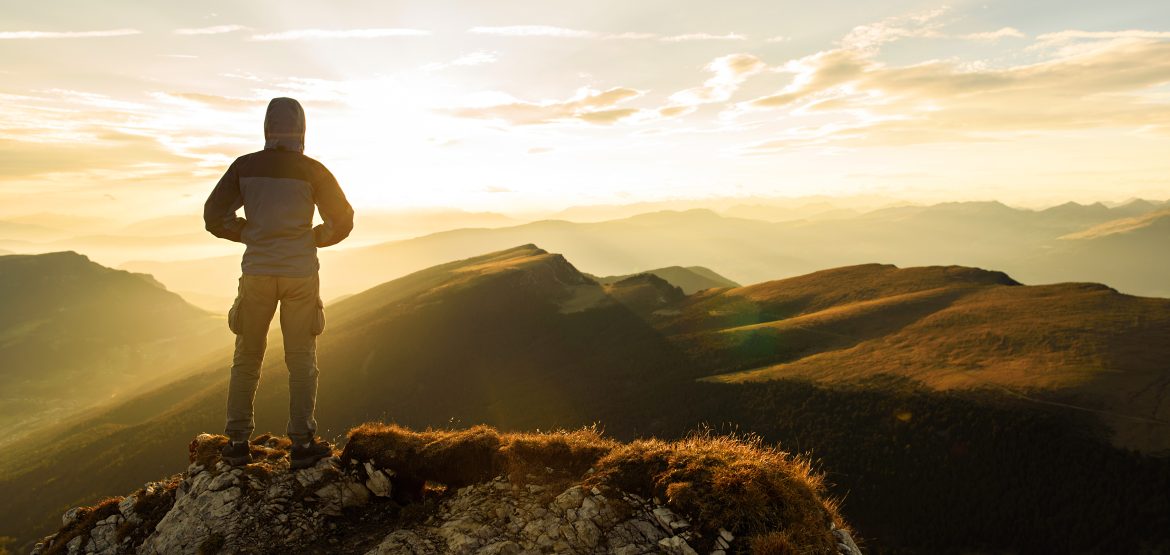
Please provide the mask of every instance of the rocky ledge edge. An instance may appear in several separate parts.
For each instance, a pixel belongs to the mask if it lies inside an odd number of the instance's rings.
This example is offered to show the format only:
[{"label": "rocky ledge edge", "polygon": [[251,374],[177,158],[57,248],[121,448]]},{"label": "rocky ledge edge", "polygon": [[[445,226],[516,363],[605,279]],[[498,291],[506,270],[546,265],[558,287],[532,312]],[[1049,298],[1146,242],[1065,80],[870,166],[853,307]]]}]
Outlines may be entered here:
[{"label": "rocky ledge edge", "polygon": [[[835,510],[835,505],[818,497],[819,482],[799,460],[750,442],[728,438],[696,437],[673,443],[652,440],[618,444],[591,430],[537,434],[502,434],[484,426],[467,430],[414,432],[395,426],[368,424],[351,431],[344,451],[307,469],[289,470],[286,440],[265,435],[252,441],[254,464],[233,468],[217,458],[225,437],[202,433],[191,442],[188,470],[166,480],[149,483],[133,494],[66,511],[59,531],[36,544],[33,554],[168,554],[253,553],[475,554],[502,555],[545,553],[677,554],[776,553],[797,552],[860,555],[860,550]],[[762,505],[776,510],[769,515],[735,497],[737,493],[757,498],[762,490],[794,492],[804,499],[774,498]],[[775,464],[778,455],[793,464],[770,471],[790,479],[779,487],[758,473],[763,464]],[[822,523],[810,533],[808,522],[777,522],[775,516],[791,517],[797,506],[805,520]],[[763,450],[768,457],[747,459],[753,450]]]}]

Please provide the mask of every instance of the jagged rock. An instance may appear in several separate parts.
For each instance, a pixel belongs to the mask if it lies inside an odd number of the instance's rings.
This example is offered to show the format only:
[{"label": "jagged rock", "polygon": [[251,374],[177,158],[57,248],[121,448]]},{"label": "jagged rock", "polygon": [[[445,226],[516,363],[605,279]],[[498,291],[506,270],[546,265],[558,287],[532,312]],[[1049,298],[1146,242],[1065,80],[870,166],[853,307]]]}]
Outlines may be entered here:
[{"label": "jagged rock", "polygon": [[409,530],[396,530],[385,537],[377,547],[369,551],[364,555],[387,555],[401,553],[437,553],[435,543]]},{"label": "jagged rock", "polygon": [[657,543],[666,553],[673,555],[699,555],[683,538],[677,536],[663,539]]},{"label": "jagged rock", "polygon": [[396,530],[385,537],[376,549],[369,551],[366,555],[435,555],[444,553],[459,554],[596,553],[639,554],[665,552],[683,554],[695,553],[683,537],[665,534],[656,512],[663,515],[662,507],[652,503],[629,505],[618,494],[611,497],[575,485],[567,488],[548,502],[547,488],[515,487],[502,476],[490,482],[465,487],[443,502],[428,522],[405,530]]},{"label": "jagged rock", "polygon": [[[69,510],[62,519],[66,525],[57,535],[44,539],[33,552],[38,554],[48,550],[101,555],[142,554],[349,552],[365,551],[366,555],[529,555],[551,553],[642,555],[653,553],[697,555],[696,548],[719,555],[745,550],[745,545],[732,546],[735,535],[728,530],[667,507],[660,499],[623,492],[608,481],[584,486],[575,478],[546,471],[515,482],[505,476],[471,484],[422,501],[426,513],[417,518],[385,521],[388,529],[369,528],[364,518],[396,506],[386,499],[394,487],[408,488],[408,470],[379,468],[373,459],[363,464],[354,459],[343,467],[337,458],[327,458],[310,468],[291,472],[281,452],[244,468],[230,467],[206,454],[219,452],[217,446],[198,442],[192,442],[192,463],[185,473],[165,482],[151,482],[132,495],[94,508]],[[861,555],[851,536],[827,519],[825,540],[833,539],[838,555]],[[361,530],[356,544],[347,533]],[[223,441],[213,435],[203,441]]]},{"label": "jagged rock", "polygon": [[285,462],[275,463],[274,471],[264,478],[248,476],[243,469],[217,464],[212,472],[192,466],[179,487],[174,504],[138,549],[141,554],[181,554],[214,551],[233,553],[270,552],[283,546],[301,545],[314,541],[327,529],[325,520],[328,516],[341,514],[341,509],[365,504],[369,498],[369,491],[353,475],[341,472],[336,458],[326,458],[312,468],[290,473]]},{"label": "jagged rock", "polygon": [[840,529],[835,529],[832,531],[838,541],[838,553],[841,555],[861,555],[861,552],[848,531]]},{"label": "jagged rock", "polygon": [[389,497],[391,494],[391,483],[389,477],[395,474],[390,470],[385,471],[374,468],[372,462],[367,462],[363,464],[368,477],[365,483],[366,487],[376,496],[381,497]]}]

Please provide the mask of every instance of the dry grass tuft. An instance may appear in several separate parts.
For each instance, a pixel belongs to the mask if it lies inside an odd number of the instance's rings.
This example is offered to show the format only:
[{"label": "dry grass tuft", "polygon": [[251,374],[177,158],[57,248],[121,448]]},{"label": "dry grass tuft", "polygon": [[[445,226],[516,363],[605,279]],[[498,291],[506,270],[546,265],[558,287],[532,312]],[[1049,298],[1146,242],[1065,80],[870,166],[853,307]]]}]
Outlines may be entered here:
[{"label": "dry grass tuft", "polygon": [[198,464],[209,469],[213,469],[220,458],[220,452],[223,446],[227,444],[228,440],[227,436],[218,435],[202,434],[190,442],[189,447],[189,462]]},{"label": "dry grass tuft", "polygon": [[[843,526],[834,503],[821,499],[823,488],[820,477],[812,472],[808,461],[767,446],[755,437],[739,438],[700,432],[680,441],[640,440],[625,445],[603,437],[596,428],[546,433],[501,433],[484,425],[462,430],[428,430],[417,432],[392,424],[367,423],[351,430],[342,460],[373,461],[376,466],[395,471],[395,491],[408,490],[412,499],[419,499],[427,481],[458,487],[505,475],[517,480],[582,480],[590,468],[595,470],[585,481],[590,485],[605,485],[644,496],[663,498],[674,511],[687,517],[711,538],[720,526],[746,538],[759,538],[762,546],[796,545],[816,552],[831,551],[836,543],[828,527],[831,521]],[[773,549],[762,553],[797,553]]]},{"label": "dry grass tuft", "polygon": [[796,555],[800,553],[793,545],[785,534],[777,532],[771,532],[754,537],[750,543],[750,553],[753,555]]},{"label": "dry grass tuft", "polygon": [[617,442],[603,437],[595,426],[572,431],[557,431],[545,433],[519,433],[507,434],[498,454],[499,458],[498,464],[513,481],[522,481],[531,475],[543,475],[550,469],[576,477],[582,476],[602,458],[618,446]]},{"label": "dry grass tuft", "polygon": [[546,433],[501,433],[487,426],[479,426],[462,430],[436,430],[414,431],[392,424],[367,423],[352,429],[341,456],[343,460],[374,461],[375,465],[395,471],[395,490],[403,493],[409,500],[421,497],[422,489],[428,481],[456,488],[485,481],[499,475],[507,475],[518,480],[547,475],[579,477],[617,444],[603,438],[594,428]]},{"label": "dry grass tuft", "polygon": [[76,521],[70,526],[62,528],[53,539],[48,548],[43,551],[44,555],[57,555],[69,552],[68,543],[78,536],[85,536],[80,547],[85,548],[85,543],[88,539],[88,533],[97,523],[118,512],[118,506],[123,497],[110,497],[102,500],[94,505],[80,508]]},{"label": "dry grass tuft", "polygon": [[[270,465],[286,457],[291,447],[291,440],[267,433],[256,437],[249,442],[249,448],[253,463],[244,467],[246,472],[263,477],[271,473]],[[196,463],[213,472],[220,459],[220,451],[228,443],[228,438],[222,435],[202,434],[189,443],[189,459],[190,463]],[[254,463],[268,463],[259,465]]]},{"label": "dry grass tuft", "polygon": [[597,462],[597,473],[589,478],[591,483],[605,483],[623,490],[664,499],[671,509],[692,519],[705,534],[716,532],[719,527],[726,528],[738,536],[757,537],[777,532],[794,545],[807,546],[815,550],[831,550],[835,543],[829,528],[830,522],[840,522],[833,505],[822,500],[823,485],[819,476],[812,473],[809,463],[803,459],[764,445],[757,437],[740,438],[713,435],[705,431],[676,442],[665,442],[657,439],[641,440],[620,446]]}]

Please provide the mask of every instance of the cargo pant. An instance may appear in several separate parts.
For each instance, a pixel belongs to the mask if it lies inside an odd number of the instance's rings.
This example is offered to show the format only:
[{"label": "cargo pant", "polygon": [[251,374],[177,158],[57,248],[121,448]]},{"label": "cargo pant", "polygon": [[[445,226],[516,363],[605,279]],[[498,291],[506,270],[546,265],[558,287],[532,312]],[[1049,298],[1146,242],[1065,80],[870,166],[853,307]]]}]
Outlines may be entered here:
[{"label": "cargo pant", "polygon": [[314,418],[318,372],[315,352],[316,338],[323,330],[325,324],[323,306],[319,293],[319,278],[317,274],[307,277],[292,277],[243,274],[239,281],[238,295],[228,315],[229,328],[236,334],[235,347],[228,394],[226,434],[233,441],[247,441],[254,430],[254,402],[270,324],[279,303],[286,364],[289,374],[289,418],[286,431],[292,441],[307,442],[315,435],[317,426]]}]

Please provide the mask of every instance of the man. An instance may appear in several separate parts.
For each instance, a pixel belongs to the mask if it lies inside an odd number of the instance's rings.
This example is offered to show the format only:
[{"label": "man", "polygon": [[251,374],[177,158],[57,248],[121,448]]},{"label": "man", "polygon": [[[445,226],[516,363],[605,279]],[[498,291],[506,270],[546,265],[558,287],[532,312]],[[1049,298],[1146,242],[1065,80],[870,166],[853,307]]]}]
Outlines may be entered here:
[{"label": "man", "polygon": [[[315,405],[318,371],[315,354],[316,336],[323,331],[325,322],[319,287],[317,249],[336,244],[347,237],[353,226],[353,210],[333,176],[321,163],[304,155],[305,114],[300,104],[292,98],[275,98],[269,103],[264,123],[265,148],[234,160],[203,206],[206,229],[215,236],[246,244],[237,298],[228,314],[229,327],[236,336],[227,407],[226,433],[230,440],[220,453],[227,464],[242,465],[251,462],[248,441],[255,427],[253,402],[259,379],[269,326],[279,303],[290,398],[287,433],[293,445],[290,457],[292,468],[305,468],[332,454],[332,446],[316,437]],[[315,205],[324,223],[312,226]],[[235,214],[242,206],[246,219]]]}]

